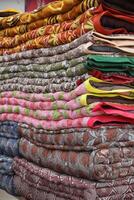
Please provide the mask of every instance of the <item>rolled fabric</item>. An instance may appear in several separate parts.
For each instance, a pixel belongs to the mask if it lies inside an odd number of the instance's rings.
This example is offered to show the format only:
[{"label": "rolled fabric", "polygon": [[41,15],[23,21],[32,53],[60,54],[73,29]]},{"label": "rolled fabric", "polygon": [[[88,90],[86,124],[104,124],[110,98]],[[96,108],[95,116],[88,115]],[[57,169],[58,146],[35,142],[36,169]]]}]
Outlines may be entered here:
[{"label": "rolled fabric", "polygon": [[4,155],[0,155],[0,174],[4,174],[11,175],[13,174],[12,166],[13,162],[13,159]]}]

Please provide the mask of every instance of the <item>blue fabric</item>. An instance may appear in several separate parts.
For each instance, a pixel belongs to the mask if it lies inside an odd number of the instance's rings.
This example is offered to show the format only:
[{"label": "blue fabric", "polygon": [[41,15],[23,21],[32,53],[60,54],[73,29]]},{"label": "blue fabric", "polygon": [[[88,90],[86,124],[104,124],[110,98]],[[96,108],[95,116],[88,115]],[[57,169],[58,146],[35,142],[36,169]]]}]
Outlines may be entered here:
[{"label": "blue fabric", "polygon": [[13,176],[8,175],[4,175],[0,174],[0,189],[2,189],[8,192],[9,193],[14,195],[15,194],[15,190],[13,180]]},{"label": "blue fabric", "polygon": [[2,155],[6,155],[10,157],[14,157],[18,155],[19,155],[19,139],[9,139],[4,137],[0,137],[0,154]]},{"label": "blue fabric", "polygon": [[10,121],[6,121],[4,122],[0,122],[0,137],[14,138],[15,139],[19,138],[19,136],[18,123]]},{"label": "blue fabric", "polygon": [[12,167],[13,161],[13,159],[9,157],[2,155],[0,155],[0,174],[5,174],[12,175],[13,173]]}]

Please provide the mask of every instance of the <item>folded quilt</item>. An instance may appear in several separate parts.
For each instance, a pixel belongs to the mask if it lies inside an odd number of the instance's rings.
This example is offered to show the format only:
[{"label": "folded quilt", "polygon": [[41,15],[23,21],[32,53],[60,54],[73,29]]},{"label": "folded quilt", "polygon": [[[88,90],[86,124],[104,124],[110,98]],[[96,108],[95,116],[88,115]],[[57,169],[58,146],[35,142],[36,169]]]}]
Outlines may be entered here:
[{"label": "folded quilt", "polygon": [[132,14],[133,16],[134,12],[134,2],[132,1],[127,2],[124,0],[119,0],[118,2],[115,0],[102,0],[103,7],[106,9],[110,9],[111,10],[112,8],[113,12],[115,8],[116,9],[122,12],[124,12],[124,16],[126,14]]},{"label": "folded quilt", "polygon": [[125,16],[123,12],[114,11],[116,12],[114,12],[110,10],[105,10],[101,4],[100,6],[95,9],[94,13],[93,22],[95,30],[100,33],[108,35],[113,34],[129,33],[133,33],[134,31],[133,27],[134,21],[134,15],[127,15]]},{"label": "folded quilt", "polygon": [[95,129],[85,128],[64,129],[57,131],[52,131],[41,129],[37,129],[33,127],[29,126],[25,124],[19,124],[19,128],[20,136],[25,138],[38,146],[48,148],[46,149],[65,150],[86,151],[100,149],[115,147],[122,147],[133,146],[134,144],[134,139],[133,135],[134,131],[133,126],[117,127],[119,128],[113,127],[100,127],[99,129]]},{"label": "folded quilt", "polygon": [[109,102],[102,102],[100,103],[94,103],[90,105],[90,111],[92,108],[92,112],[95,114],[99,113],[103,114],[102,113],[110,115],[121,116],[129,118],[134,119],[134,104],[126,105],[128,104],[121,104]]},{"label": "folded quilt", "polygon": [[[30,200],[44,200],[44,197],[50,200],[54,199],[59,200],[67,199],[76,200],[90,200],[88,199],[97,200],[103,200],[110,199],[114,200],[121,199],[125,199],[129,197],[133,197],[133,193],[134,181],[132,176],[127,178],[110,181],[104,183],[100,182],[92,182],[82,179],[78,179],[74,177],[69,176],[57,173],[45,168],[41,168],[31,163],[30,163],[23,159],[16,158],[14,162],[14,170],[16,174],[14,179],[14,183],[16,188],[17,195],[21,195]],[[31,196],[28,196],[30,192]]]},{"label": "folded quilt", "polygon": [[134,76],[133,70],[134,62],[134,57],[130,57],[116,56],[110,56],[94,55],[90,55],[89,57],[88,55],[87,62],[85,64],[85,68],[89,70],[90,70],[94,69],[99,70],[103,72],[124,72],[128,74],[129,75]]},{"label": "folded quilt", "polygon": [[7,28],[10,27],[17,25],[26,24],[31,23],[44,18],[49,17],[53,15],[60,14],[67,12],[73,8],[73,7],[81,2],[81,0],[68,0],[70,1],[64,0],[66,1],[56,1],[45,6],[41,8],[36,11],[34,11],[30,13],[21,13],[17,15],[11,16],[13,17],[8,17],[0,20],[0,25],[1,29]]},{"label": "folded quilt", "polygon": [[18,123],[11,121],[3,121],[5,122],[0,122],[0,137],[10,138],[11,140],[11,138],[14,139],[18,139],[19,138],[19,134]]},{"label": "folded quilt", "polygon": [[11,54],[27,50],[33,49],[44,48],[53,46],[57,46],[59,45],[68,43],[74,40],[84,34],[92,30],[93,29],[93,25],[91,19],[89,18],[82,23],[81,23],[79,27],[73,30],[68,30],[60,33],[47,35],[48,36],[41,36],[35,39],[31,40],[28,41],[13,48],[7,49],[0,49],[0,55],[9,54]]},{"label": "folded quilt", "polygon": [[80,151],[73,151],[55,150],[49,149],[42,147],[37,146],[26,139],[22,138],[21,137],[19,149],[21,155],[28,160],[32,161],[41,166],[51,169],[60,173],[62,173],[91,180],[97,180],[102,181],[115,179],[122,178],[128,176],[132,176],[134,171],[133,167],[134,163],[133,157],[134,153],[133,147],[124,147],[118,148],[120,147],[105,148],[87,152]]},{"label": "folded quilt", "polygon": [[12,157],[19,155],[19,140],[17,139],[11,139],[4,137],[0,137],[0,154],[2,155],[6,155]]},{"label": "folded quilt", "polygon": [[82,0],[84,1],[79,1],[79,4],[72,8],[71,10],[64,14],[54,15],[53,15],[50,17],[44,18],[33,22],[29,24],[24,24],[17,26],[11,26],[10,28],[6,28],[6,29],[0,31],[0,36],[9,36],[14,37],[17,33],[18,35],[26,33],[28,31],[30,31],[39,28],[43,26],[59,23],[70,20],[73,20],[81,14],[83,13],[90,8],[95,7],[98,5],[98,1],[90,0]]},{"label": "folded quilt", "polygon": [[4,175],[0,174],[0,189],[4,190],[13,195],[15,194],[15,190],[13,176],[9,175]]},{"label": "folded quilt", "polygon": [[37,29],[31,31],[23,34],[21,35],[16,35],[13,37],[0,37],[0,43],[1,43],[0,47],[3,48],[12,48],[19,45],[24,43],[28,41],[29,40],[37,38],[41,36],[49,35],[54,34],[58,34],[58,33],[70,30],[73,30],[79,27],[81,23],[84,23],[84,21],[90,18],[91,18],[92,14],[90,10],[91,9],[89,9],[77,18],[75,20],[71,21],[65,21],[61,23],[57,23],[53,25],[47,25]]},{"label": "folded quilt", "polygon": [[13,174],[12,166],[13,160],[12,158],[2,155],[0,155],[0,174],[6,174],[10,175]]},{"label": "folded quilt", "polygon": [[88,73],[92,75],[92,76],[107,82],[111,82],[117,84],[132,85],[133,87],[134,83],[134,77],[128,76],[126,74],[122,73],[115,72],[109,73],[106,72],[104,73],[100,71],[96,70],[93,70]]},{"label": "folded quilt", "polygon": [[113,53],[117,51],[117,52],[121,52],[130,55],[128,54],[132,55],[134,54],[134,50],[133,46],[134,36],[132,35],[120,34],[122,35],[117,34],[113,35],[104,35],[97,32],[93,32],[92,37],[93,35],[93,39],[96,45],[97,44],[99,45],[96,47],[103,47],[101,48],[105,50],[104,47],[107,47],[107,50],[109,50],[109,48],[113,48]]},{"label": "folded quilt", "polygon": [[99,116],[105,115],[106,117],[106,114],[108,119],[110,115],[111,116],[119,116],[130,119],[134,120],[134,104],[128,104],[130,105],[124,104],[115,103],[109,102],[98,102],[90,104],[88,106],[84,107],[74,110],[66,110],[62,109],[50,110],[37,110],[29,109],[25,107],[20,106],[8,105],[0,105],[0,114],[8,113],[11,114],[17,114],[23,117],[28,116],[29,118],[33,118],[39,120],[47,120],[51,122],[52,121],[58,121],[57,124],[60,123],[60,120],[65,120],[63,119],[70,120],[68,119],[74,120],[80,118],[88,117],[92,117],[96,116],[99,120]]},{"label": "folded quilt", "polygon": [[[0,62],[2,62],[15,61],[25,59],[36,58],[52,56],[61,54],[62,52],[62,54],[79,46],[90,41],[91,41],[91,32],[89,32],[83,35],[71,42],[64,45],[56,46],[57,47],[43,48],[37,49],[25,51],[19,53],[15,53],[10,55],[5,55],[0,57]],[[25,62],[23,62],[21,63],[25,65]],[[62,59],[65,60],[65,59],[66,58]],[[73,59],[74,61],[74,56]],[[79,53],[78,51],[77,53]],[[49,62],[51,62],[50,60]],[[31,61],[32,63],[32,60]]]}]

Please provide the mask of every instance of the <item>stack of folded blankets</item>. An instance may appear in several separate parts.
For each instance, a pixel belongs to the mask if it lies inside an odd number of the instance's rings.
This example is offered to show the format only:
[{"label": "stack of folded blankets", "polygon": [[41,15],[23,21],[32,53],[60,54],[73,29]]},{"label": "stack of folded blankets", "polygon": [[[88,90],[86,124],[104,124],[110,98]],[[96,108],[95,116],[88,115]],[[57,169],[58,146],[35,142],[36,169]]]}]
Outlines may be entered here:
[{"label": "stack of folded blankets", "polygon": [[[127,3],[125,1],[103,0],[61,0],[49,4],[37,11],[32,13],[25,13],[6,18],[0,20],[0,80],[1,84],[0,89],[0,119],[2,128],[4,123],[9,127],[15,125],[21,138],[19,142],[19,153],[21,157],[17,156],[13,160],[10,167],[15,174],[12,178],[12,186],[15,195],[22,196],[27,200],[121,200],[134,199],[134,67],[134,51],[133,47],[134,37],[132,34],[128,35],[125,33],[133,33],[133,2]],[[14,137],[12,129],[8,128],[11,132],[10,135]],[[5,148],[0,144],[1,149]]]},{"label": "stack of folded blankets", "polygon": [[14,157],[19,155],[19,137],[18,128],[18,124],[15,122],[3,121],[5,122],[0,122],[0,188],[12,194],[15,194],[15,189],[13,183],[13,178],[14,174],[12,166],[13,166],[13,159]]}]

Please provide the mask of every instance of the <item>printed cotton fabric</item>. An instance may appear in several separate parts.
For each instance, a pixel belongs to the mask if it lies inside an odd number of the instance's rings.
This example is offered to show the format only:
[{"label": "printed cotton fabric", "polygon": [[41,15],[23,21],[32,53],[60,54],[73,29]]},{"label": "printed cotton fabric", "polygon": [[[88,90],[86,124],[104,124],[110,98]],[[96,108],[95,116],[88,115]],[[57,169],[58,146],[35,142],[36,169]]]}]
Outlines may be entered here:
[{"label": "printed cotton fabric", "polygon": [[2,155],[0,155],[0,174],[6,174],[10,175],[13,174],[12,166],[13,160],[12,158]]},{"label": "printed cotton fabric", "polygon": [[[19,150],[22,156],[26,158],[26,159],[36,163],[37,164],[46,168],[48,168],[58,172],[91,180],[96,180],[100,181],[111,180],[133,175],[133,147],[120,147],[122,148],[114,147],[95,150],[91,152],[86,152],[80,151],[82,152],[71,151],[53,150],[42,147],[37,146],[34,144],[25,139],[21,138],[20,143]],[[129,159],[129,162],[126,161]]]},{"label": "printed cotton fabric", "polygon": [[17,194],[15,193],[14,180],[13,176],[9,175],[4,175],[0,174],[0,187],[3,191],[4,190],[13,195]]},{"label": "printed cotton fabric", "polygon": [[[17,193],[21,195],[30,200],[42,200],[45,198],[44,197],[51,200],[54,199],[58,200],[59,199],[64,200],[62,199],[81,200],[86,200],[93,199],[91,200],[118,199],[124,199],[130,198],[130,199],[134,197],[133,190],[134,185],[133,182],[133,178],[131,177],[127,177],[127,178],[110,181],[106,181],[105,183],[101,182],[92,182],[82,179],[78,179],[74,177],[61,174],[55,172],[45,168],[41,168],[34,165],[34,164],[30,163],[23,159],[18,159],[16,158],[14,162],[14,170],[16,174],[15,178],[14,179],[14,185],[15,183]],[[29,197],[29,191],[31,195]],[[38,185],[37,187],[37,183],[38,181]]]}]

